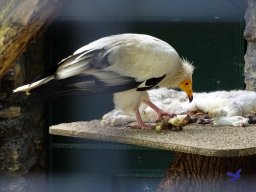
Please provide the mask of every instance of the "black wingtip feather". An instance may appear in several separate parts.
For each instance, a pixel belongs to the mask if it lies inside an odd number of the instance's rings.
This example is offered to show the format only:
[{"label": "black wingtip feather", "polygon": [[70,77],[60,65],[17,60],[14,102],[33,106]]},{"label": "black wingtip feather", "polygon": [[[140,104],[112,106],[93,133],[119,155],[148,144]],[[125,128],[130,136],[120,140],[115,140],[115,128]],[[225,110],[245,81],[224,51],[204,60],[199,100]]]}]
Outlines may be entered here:
[{"label": "black wingtip feather", "polygon": [[31,95],[29,96],[29,100],[32,101],[43,101],[50,100],[55,98],[64,96],[81,95],[93,94],[105,92],[103,93],[112,93],[124,91],[130,89],[138,87],[138,83],[134,81],[123,83],[125,84],[116,85],[110,86],[112,85],[107,85],[102,81],[91,75],[78,75],[80,76],[76,76],[60,80],[53,80],[44,85],[41,86],[32,90],[31,91]]}]

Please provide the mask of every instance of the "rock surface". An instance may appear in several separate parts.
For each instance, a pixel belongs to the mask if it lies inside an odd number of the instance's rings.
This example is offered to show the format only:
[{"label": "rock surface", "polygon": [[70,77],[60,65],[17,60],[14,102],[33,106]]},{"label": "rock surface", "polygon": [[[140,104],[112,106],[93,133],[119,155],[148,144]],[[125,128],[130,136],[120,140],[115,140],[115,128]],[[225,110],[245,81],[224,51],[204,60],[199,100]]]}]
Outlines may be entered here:
[{"label": "rock surface", "polygon": [[244,17],[246,22],[246,28],[245,26],[244,36],[247,41],[247,50],[244,58],[245,60],[245,64],[244,73],[245,77],[246,89],[249,90],[256,91],[256,1],[254,0],[248,0],[248,7]]},{"label": "rock surface", "polygon": [[[0,85],[0,191],[16,192],[39,191],[43,191],[44,179],[44,166],[45,161],[44,157],[45,151],[45,128],[44,108],[43,104],[34,105],[31,103],[27,102],[27,97],[23,94],[13,94],[12,90],[16,87],[31,80],[43,71],[44,62],[43,55],[43,50],[44,44],[42,39],[30,47],[27,52],[16,60],[12,69],[1,79]],[[32,63],[36,65],[33,68],[29,65]]]}]

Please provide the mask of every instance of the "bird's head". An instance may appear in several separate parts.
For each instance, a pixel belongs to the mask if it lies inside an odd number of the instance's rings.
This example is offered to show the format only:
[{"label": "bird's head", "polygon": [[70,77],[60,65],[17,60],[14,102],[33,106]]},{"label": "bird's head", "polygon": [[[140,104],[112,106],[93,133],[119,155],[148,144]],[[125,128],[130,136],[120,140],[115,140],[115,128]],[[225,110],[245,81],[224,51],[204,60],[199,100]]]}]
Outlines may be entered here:
[{"label": "bird's head", "polygon": [[186,79],[184,80],[178,85],[180,89],[184,91],[188,96],[190,103],[193,99],[193,95],[192,84],[192,79]]},{"label": "bird's head", "polygon": [[178,84],[179,88],[185,92],[186,92],[186,93],[188,97],[190,102],[193,100],[193,96],[192,81],[192,75],[194,70],[194,66],[186,60],[184,58],[182,61],[182,73],[181,78],[182,76],[180,83]]},{"label": "bird's head", "polygon": [[192,78],[192,75],[194,70],[194,66],[188,61],[184,59],[180,59],[176,70],[175,71],[168,74],[166,76],[158,85],[159,87],[163,87],[172,88],[178,87],[182,90],[187,93],[190,103],[193,99]]}]

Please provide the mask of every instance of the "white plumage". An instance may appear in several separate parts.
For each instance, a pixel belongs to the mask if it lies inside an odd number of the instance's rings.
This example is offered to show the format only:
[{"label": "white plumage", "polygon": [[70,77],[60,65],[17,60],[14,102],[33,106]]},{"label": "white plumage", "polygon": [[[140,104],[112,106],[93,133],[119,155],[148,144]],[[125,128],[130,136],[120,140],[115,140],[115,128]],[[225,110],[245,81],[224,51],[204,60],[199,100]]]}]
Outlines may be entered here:
[{"label": "white plumage", "polygon": [[[175,49],[167,43],[157,38],[148,35],[140,34],[120,34],[102,38],[88,44],[74,52],[74,54],[61,61],[53,72],[53,73],[31,84],[19,87],[13,91],[16,92],[25,91],[28,95],[31,90],[49,82],[54,79],[57,80],[67,79],[76,76],[82,77],[91,76],[96,78],[95,85],[100,82],[100,85],[104,87],[114,87],[123,85],[124,89],[118,89],[114,96],[114,101],[116,108],[120,109],[128,113],[135,113],[138,123],[141,128],[151,127],[142,122],[138,109],[141,103],[145,103],[156,111],[160,115],[169,115],[161,110],[149,100],[147,90],[157,87],[179,87],[187,93],[190,101],[193,99],[192,88],[192,75],[194,67],[187,61],[180,58]],[[92,87],[83,86],[83,91],[91,91]],[[81,83],[73,84],[79,88]]]},{"label": "white plumage", "polygon": [[[186,100],[184,93],[176,90],[170,89],[160,88],[162,89],[149,90],[149,99],[162,109],[167,112],[178,114],[185,113],[185,114],[191,111],[201,111],[209,114],[213,121],[214,126],[215,125],[244,126],[248,125],[248,116],[252,115],[255,116],[256,112],[256,93],[253,91],[242,90],[222,91],[205,92],[199,93],[194,93],[194,100],[189,103]],[[113,110],[103,116],[102,120],[102,124],[106,125],[117,126],[124,125],[128,123],[132,122],[137,118],[133,115],[128,115],[119,110]],[[157,118],[157,114],[149,107],[145,105],[141,105],[140,110],[144,122],[154,122]]]}]

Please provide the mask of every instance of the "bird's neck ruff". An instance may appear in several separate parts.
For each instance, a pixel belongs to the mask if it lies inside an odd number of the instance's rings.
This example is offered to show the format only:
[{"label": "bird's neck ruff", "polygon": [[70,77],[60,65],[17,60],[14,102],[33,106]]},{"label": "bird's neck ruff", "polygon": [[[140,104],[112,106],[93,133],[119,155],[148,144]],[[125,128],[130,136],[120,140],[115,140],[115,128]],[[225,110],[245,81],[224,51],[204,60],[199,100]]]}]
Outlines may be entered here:
[{"label": "bird's neck ruff", "polygon": [[181,64],[178,69],[177,76],[178,79],[181,80],[188,79],[192,79],[192,75],[194,70],[194,66],[187,60],[183,58],[183,59],[180,60]]},{"label": "bird's neck ruff", "polygon": [[170,88],[177,87],[179,83],[186,79],[192,79],[192,75],[194,70],[194,67],[188,60],[184,59],[180,59],[180,62],[176,69],[177,70],[175,70],[168,74],[167,75],[164,81],[160,82],[159,85],[161,87],[165,87]]}]

